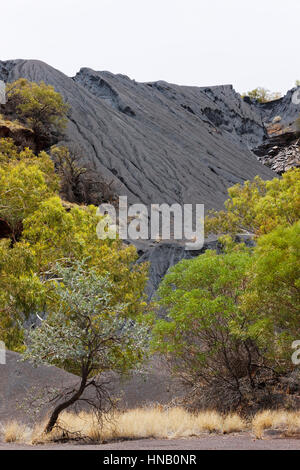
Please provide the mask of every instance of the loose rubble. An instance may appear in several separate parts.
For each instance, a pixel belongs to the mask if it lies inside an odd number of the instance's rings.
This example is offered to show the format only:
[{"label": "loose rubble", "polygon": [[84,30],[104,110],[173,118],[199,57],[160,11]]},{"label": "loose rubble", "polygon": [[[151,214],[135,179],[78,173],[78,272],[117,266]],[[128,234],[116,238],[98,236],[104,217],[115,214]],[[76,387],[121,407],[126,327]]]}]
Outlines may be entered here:
[{"label": "loose rubble", "polygon": [[295,143],[286,147],[281,149],[277,146],[272,147],[269,151],[268,154],[262,157],[258,157],[258,160],[262,162],[265,165],[269,167],[278,174],[282,174],[291,168],[300,167],[300,138]]}]

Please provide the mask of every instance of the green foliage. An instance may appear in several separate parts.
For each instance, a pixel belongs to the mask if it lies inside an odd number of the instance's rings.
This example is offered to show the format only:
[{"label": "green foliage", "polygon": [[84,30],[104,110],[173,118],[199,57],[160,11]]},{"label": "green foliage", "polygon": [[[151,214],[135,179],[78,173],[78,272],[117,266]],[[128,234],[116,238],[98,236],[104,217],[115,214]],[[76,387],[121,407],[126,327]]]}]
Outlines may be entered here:
[{"label": "green foliage", "polygon": [[122,299],[128,304],[128,308],[132,314],[137,314],[145,304],[141,300],[146,281],[147,265],[134,265],[137,258],[136,249],[132,246],[124,246],[120,240],[99,240],[96,235],[96,228],[99,218],[96,214],[96,208],[92,206],[84,207],[74,206],[67,212],[60,199],[56,196],[41,203],[38,209],[24,221],[23,240],[29,242],[35,255],[39,272],[47,271],[56,260],[65,259],[72,261],[85,259],[88,266],[93,267],[100,273],[107,273],[112,281],[118,284],[118,288],[114,293],[114,297],[118,300]]},{"label": "green foliage", "polygon": [[270,181],[265,181],[257,176],[252,182],[247,181],[242,185],[238,184],[228,189],[229,198],[225,203],[225,211],[211,211],[205,221],[205,233],[228,234],[234,235],[244,231],[253,233],[257,236],[268,233],[279,225],[285,226],[294,224],[300,218],[300,169],[292,169],[287,172],[280,178],[275,178]]},{"label": "green foliage", "polygon": [[[198,399],[201,405],[232,409],[236,406],[258,402],[265,403],[271,397],[275,387],[280,387],[279,378],[281,374],[286,374],[293,369],[291,344],[298,338],[300,321],[300,221],[300,191],[299,168],[284,174],[282,178],[277,178],[266,182],[257,177],[251,182],[247,182],[243,185],[236,185],[228,190],[230,198],[226,202],[224,211],[212,212],[206,221],[206,231],[225,234],[220,238],[223,253],[208,251],[194,259],[182,261],[170,270],[163,280],[159,289],[159,303],[167,312],[167,319],[158,321],[154,328],[153,349],[165,356],[174,373],[193,390],[193,397]],[[244,245],[235,243],[233,236],[244,231],[255,234],[256,246],[247,250]]]},{"label": "green foliage", "polygon": [[[67,266],[80,261],[85,270],[86,278],[92,280],[93,276],[99,276],[99,283],[104,277],[107,281],[105,288],[109,291],[109,304],[117,310],[117,306],[122,304],[120,311],[124,317],[137,320],[144,315],[147,305],[144,301],[144,290],[147,278],[147,264],[135,264],[137,257],[136,248],[126,246],[119,240],[99,240],[95,231],[100,218],[96,214],[96,207],[63,203],[59,196],[59,192],[63,185],[61,179],[69,180],[71,176],[71,190],[78,189],[80,176],[85,170],[78,167],[73,161],[68,149],[64,147],[50,149],[55,162],[59,162],[59,174],[55,173],[53,161],[44,150],[36,154],[28,148],[21,149],[15,145],[12,139],[0,139],[0,339],[4,341],[8,348],[20,351],[24,349],[24,327],[31,322],[36,323],[35,312],[42,316],[63,314],[60,310],[60,288],[49,281],[49,276],[58,260],[64,260]],[[16,118],[34,131],[38,148],[51,144],[53,135],[58,135],[65,127],[68,108],[59,93],[55,92],[54,88],[42,82],[38,84],[21,79],[7,86],[7,103],[5,107],[6,117]],[[85,182],[84,190],[98,189],[93,182]],[[22,127],[18,122],[13,123],[6,120],[6,124]],[[75,367],[71,356],[68,364]]]},{"label": "green foliage", "polygon": [[119,287],[113,284],[107,276],[101,276],[93,269],[87,269],[84,263],[76,263],[68,266],[56,265],[53,272],[54,276],[52,281],[58,300],[56,307],[38,327],[29,331],[27,340],[28,348],[24,355],[24,359],[28,359],[37,364],[53,364],[72,371],[80,376],[84,368],[87,377],[92,377],[105,371],[114,370],[123,373],[139,363],[145,353],[147,333],[147,324],[137,323],[130,319],[126,319],[127,304],[123,303],[116,303],[113,297],[112,292]]},{"label": "green foliage", "polygon": [[58,180],[54,172],[54,167],[48,155],[44,151],[37,156],[28,148],[23,151],[19,152],[10,139],[0,139],[0,219],[4,220],[8,225],[14,239],[20,234],[23,219],[36,210],[39,206],[41,202],[54,195],[58,187]]},{"label": "green foliage", "polygon": [[18,161],[20,153],[17,147],[14,143],[13,139],[7,138],[1,138],[0,141],[0,162],[1,166],[10,162],[8,161]]},{"label": "green foliage", "polygon": [[[170,270],[162,282],[159,292],[161,299],[159,304],[168,310],[167,319],[158,321],[154,328],[153,350],[165,356],[173,372],[191,391],[194,406],[217,407],[224,410],[234,409],[242,404],[259,383],[259,374],[255,375],[254,362],[262,369],[264,364],[259,357],[253,340],[254,331],[249,331],[250,320],[243,313],[239,300],[247,282],[247,275],[251,262],[251,255],[245,247],[241,246],[238,249],[221,255],[209,250],[195,259],[183,261]],[[260,334],[258,329],[256,335]]]},{"label": "green foliage", "polygon": [[124,302],[116,304],[111,293],[119,287],[111,282],[107,276],[101,276],[93,269],[87,269],[84,263],[77,263],[65,267],[59,264],[55,266],[53,280],[58,301],[55,307],[39,326],[29,331],[27,338],[27,348],[23,356],[24,360],[29,360],[36,365],[43,364],[50,364],[58,366],[75,373],[80,377],[80,383],[72,390],[62,390],[59,394],[59,403],[54,407],[45,431],[50,432],[55,425],[62,411],[78,401],[87,388],[92,389],[92,393],[86,403],[96,410],[97,416],[102,412],[104,399],[109,395],[106,382],[102,381],[101,373],[113,371],[123,374],[132,368],[138,366],[145,356],[148,337],[148,326],[142,322],[136,322],[126,317],[127,306]]},{"label": "green foliage", "polygon": [[53,87],[42,82],[38,83],[30,82],[24,78],[20,78],[12,84],[8,84],[6,89],[7,101],[6,107],[12,114],[17,115],[18,119],[23,122],[34,131],[37,135],[42,137],[47,136],[53,132],[60,132],[66,127],[66,115],[68,110],[68,106],[64,102],[61,95],[55,91]]},{"label": "green foliage", "polygon": [[271,101],[278,99],[282,96],[281,93],[277,92],[272,93],[268,90],[262,87],[258,87],[248,92],[243,94],[242,96],[248,96],[250,99],[263,103]]},{"label": "green foliage", "polygon": [[259,342],[263,344],[266,354],[275,358],[278,364],[281,359],[284,367],[288,367],[290,360],[290,344],[299,336],[300,314],[300,221],[289,227],[279,227],[270,233],[259,238],[254,254],[248,285],[242,299],[244,311],[254,314],[257,322],[264,322],[268,328],[264,331],[264,335],[259,337]]},{"label": "green foliage", "polygon": [[[183,260],[170,270],[161,283],[158,294],[161,298],[160,305],[168,308],[168,320],[160,320],[153,330],[158,336],[156,340],[156,347],[163,352],[181,354],[186,348],[190,350],[192,357],[198,357],[204,368],[208,366],[208,362],[213,361],[223,347],[230,347],[230,338],[235,341],[236,325],[242,317],[239,306],[237,301],[245,286],[247,269],[250,262],[250,254],[245,248],[220,256],[214,251],[209,250],[192,260]],[[199,365],[196,361],[195,373]],[[223,345],[225,336],[227,345]]]},{"label": "green foliage", "polygon": [[13,234],[20,231],[20,224],[24,218],[37,209],[40,203],[51,195],[43,174],[36,165],[26,165],[26,163],[20,163],[12,168],[4,169],[0,169],[0,215],[9,225]]},{"label": "green foliage", "polygon": [[0,337],[9,349],[23,351],[23,327],[24,319],[28,318],[33,311],[43,311],[46,300],[47,290],[39,277],[35,271],[36,265],[32,251],[27,243],[17,243],[11,248],[9,239],[1,239],[0,244]]},{"label": "green foliage", "polygon": [[127,316],[137,317],[144,312],[146,305],[144,301],[144,289],[147,278],[147,266],[143,264],[136,265],[137,253],[133,246],[124,246],[120,240],[98,240],[96,230],[99,219],[94,206],[81,206],[63,203],[58,195],[59,181],[50,158],[44,151],[37,156],[29,149],[20,151],[10,139],[0,139],[0,222],[5,224],[10,240],[1,240],[0,259],[0,334],[9,349],[21,350],[24,321],[35,311],[43,312],[55,307],[57,299],[53,286],[47,282],[47,272],[52,269],[57,260],[64,259],[71,263],[83,259],[88,269],[94,267],[98,274],[108,276],[112,284],[119,286],[111,293],[115,302],[125,302]]}]

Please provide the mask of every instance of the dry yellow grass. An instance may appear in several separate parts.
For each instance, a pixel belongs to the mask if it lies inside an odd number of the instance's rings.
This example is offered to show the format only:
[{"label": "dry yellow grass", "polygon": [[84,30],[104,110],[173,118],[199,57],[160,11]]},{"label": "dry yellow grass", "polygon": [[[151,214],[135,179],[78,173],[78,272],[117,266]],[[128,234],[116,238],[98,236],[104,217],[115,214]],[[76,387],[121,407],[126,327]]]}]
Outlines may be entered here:
[{"label": "dry yellow grass", "polygon": [[[92,414],[84,412],[77,413],[63,412],[60,418],[60,427],[68,431],[68,438],[82,436],[94,442],[105,442],[113,440],[152,438],[165,439],[188,437],[197,437],[204,433],[230,433],[248,430],[253,432],[257,438],[262,438],[266,429],[278,429],[294,435],[300,432],[300,412],[274,411],[264,411],[257,414],[247,422],[237,414],[229,414],[224,416],[214,411],[203,411],[196,413],[191,413],[180,407],[176,407],[164,410],[161,406],[156,408],[139,408],[116,413],[112,416],[105,416],[101,427]],[[45,427],[46,420],[30,430],[25,426],[14,421],[4,426],[4,438],[6,442],[28,442],[32,443],[56,441],[66,437],[62,429],[55,429],[51,434],[45,435],[43,431]]]},{"label": "dry yellow grass", "polygon": [[0,126],[4,126],[8,128],[12,131],[25,130],[30,131],[32,130],[24,126],[16,120],[12,121],[5,119],[0,113]]},{"label": "dry yellow grass", "polygon": [[282,410],[277,411],[265,410],[255,415],[252,421],[252,428],[254,433],[257,438],[262,438],[265,430],[270,429],[276,430],[281,430],[286,432],[290,434],[296,434],[300,432],[300,411],[295,412]]},{"label": "dry yellow grass", "polygon": [[23,424],[21,424],[16,421],[10,421],[3,426],[4,430],[3,435],[4,441],[8,443],[15,442],[25,442],[29,439],[31,438],[31,432],[30,428],[29,428]]},{"label": "dry yellow grass", "polygon": [[226,434],[248,430],[246,429],[249,428],[249,425],[242,417],[235,413],[236,414],[230,414],[226,416],[225,417],[223,423],[223,433]]}]

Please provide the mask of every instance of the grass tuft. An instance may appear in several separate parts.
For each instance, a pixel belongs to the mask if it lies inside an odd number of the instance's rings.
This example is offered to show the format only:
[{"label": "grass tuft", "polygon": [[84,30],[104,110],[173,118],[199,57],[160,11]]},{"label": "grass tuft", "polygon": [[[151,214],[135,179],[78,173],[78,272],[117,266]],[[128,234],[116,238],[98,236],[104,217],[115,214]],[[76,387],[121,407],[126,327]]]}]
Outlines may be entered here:
[{"label": "grass tuft", "polygon": [[23,424],[21,424],[14,420],[9,422],[5,423],[3,427],[3,436],[4,442],[10,443],[15,442],[26,442],[31,436],[31,432],[30,428],[29,428]]},{"label": "grass tuft", "polygon": [[221,433],[226,434],[245,431],[252,431],[257,438],[262,438],[266,430],[274,429],[279,430],[287,435],[300,436],[300,412],[278,411],[267,410],[258,413],[251,419],[247,421],[235,413],[224,415],[212,410],[191,413],[180,407],[165,409],[161,407],[154,408],[139,408],[116,413],[112,416],[105,415],[101,427],[93,414],[85,412],[76,413],[64,412],[60,418],[60,427],[55,428],[52,433],[46,435],[44,431],[46,424],[46,420],[40,423],[31,429],[15,421],[6,424],[3,428],[4,442],[26,442],[31,444],[53,442],[62,440],[84,438],[89,442],[96,442],[101,443],[116,440],[124,440],[150,438],[163,439],[199,437],[205,433]]}]

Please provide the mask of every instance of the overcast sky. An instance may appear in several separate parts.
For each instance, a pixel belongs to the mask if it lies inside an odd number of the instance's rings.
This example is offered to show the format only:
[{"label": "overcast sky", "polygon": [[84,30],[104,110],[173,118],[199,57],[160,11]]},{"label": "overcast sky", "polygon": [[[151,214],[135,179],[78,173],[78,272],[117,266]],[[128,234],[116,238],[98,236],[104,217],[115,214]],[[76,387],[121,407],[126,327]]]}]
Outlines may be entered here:
[{"label": "overcast sky", "polygon": [[7,0],[0,3],[1,33],[0,60],[20,58],[25,59],[40,59],[57,68],[71,77],[82,67],[90,67],[96,70],[108,70],[115,73],[122,73],[139,81],[164,80],[179,84],[203,86],[231,83],[239,93],[261,85],[273,91],[283,92],[293,87],[295,80],[300,78],[299,56],[300,40],[300,0],[57,0]]}]

